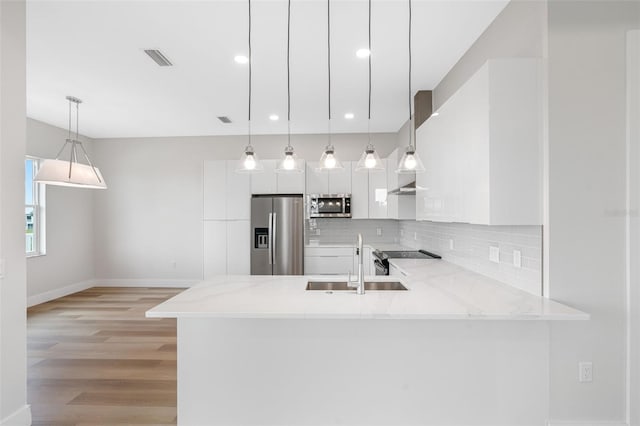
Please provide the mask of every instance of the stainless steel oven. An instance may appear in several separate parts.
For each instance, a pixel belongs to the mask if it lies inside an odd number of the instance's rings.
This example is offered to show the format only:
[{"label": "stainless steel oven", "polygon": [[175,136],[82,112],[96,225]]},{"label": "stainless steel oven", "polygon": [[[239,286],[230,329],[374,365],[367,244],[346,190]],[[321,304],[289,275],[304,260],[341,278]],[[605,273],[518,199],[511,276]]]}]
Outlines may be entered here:
[{"label": "stainless steel oven", "polygon": [[351,194],[312,194],[307,196],[307,200],[308,218],[351,218]]}]

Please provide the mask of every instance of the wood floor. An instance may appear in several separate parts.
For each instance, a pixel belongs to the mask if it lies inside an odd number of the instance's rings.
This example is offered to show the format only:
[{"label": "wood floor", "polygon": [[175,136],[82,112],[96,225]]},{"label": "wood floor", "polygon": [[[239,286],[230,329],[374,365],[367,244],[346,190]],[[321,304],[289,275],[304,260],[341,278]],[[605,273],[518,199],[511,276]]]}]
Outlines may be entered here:
[{"label": "wood floor", "polygon": [[184,290],[167,288],[117,288],[97,287],[42,304],[28,309],[28,400],[31,405],[34,426],[176,425],[176,322],[172,319],[149,319],[144,317],[145,311]]}]

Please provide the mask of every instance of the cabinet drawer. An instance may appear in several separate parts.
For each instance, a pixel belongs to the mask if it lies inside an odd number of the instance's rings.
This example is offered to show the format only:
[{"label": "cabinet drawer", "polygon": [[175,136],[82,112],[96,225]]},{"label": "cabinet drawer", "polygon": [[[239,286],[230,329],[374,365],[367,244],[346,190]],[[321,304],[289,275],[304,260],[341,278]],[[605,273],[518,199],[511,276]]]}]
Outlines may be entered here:
[{"label": "cabinet drawer", "polygon": [[332,257],[341,256],[348,256],[352,257],[354,253],[354,247],[305,247],[305,256],[314,257],[319,257],[328,256]]},{"label": "cabinet drawer", "polygon": [[305,275],[345,275],[349,272],[353,272],[353,256],[305,256]]}]

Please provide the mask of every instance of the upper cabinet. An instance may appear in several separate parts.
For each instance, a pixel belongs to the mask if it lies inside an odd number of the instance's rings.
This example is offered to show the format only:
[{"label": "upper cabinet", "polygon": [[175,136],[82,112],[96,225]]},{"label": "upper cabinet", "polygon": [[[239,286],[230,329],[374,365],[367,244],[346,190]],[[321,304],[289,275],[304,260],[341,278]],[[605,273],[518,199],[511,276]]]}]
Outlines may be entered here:
[{"label": "upper cabinet", "polygon": [[344,168],[339,170],[323,171],[318,171],[319,162],[306,162],[306,194],[350,194],[352,190],[351,179],[351,162],[345,161],[343,164]]},{"label": "upper cabinet", "polygon": [[[387,174],[383,171],[362,171],[360,172],[356,171],[356,161],[351,162],[351,190],[352,198],[351,203],[352,219],[383,219],[388,218],[387,209],[387,193],[388,189],[387,182]],[[387,160],[382,158],[385,168],[387,168]]]},{"label": "upper cabinet", "polygon": [[260,173],[251,174],[251,194],[305,194],[305,173],[276,173],[277,160],[261,160],[264,167],[264,171]]},{"label": "upper cabinet", "polygon": [[[415,220],[415,195],[400,195],[388,194],[387,199],[387,217],[391,219],[411,220]],[[415,174],[399,174],[395,172],[398,166],[399,161],[404,151],[397,147],[387,158],[387,187],[389,191],[393,190],[417,180]]]},{"label": "upper cabinet", "polygon": [[249,175],[235,173],[235,161],[215,160],[211,161],[205,161],[203,165],[203,220],[249,220],[250,199],[251,195],[250,190],[250,180]]},{"label": "upper cabinet", "polygon": [[540,225],[542,221],[542,153],[541,68],[538,59],[489,59],[438,111],[439,115],[429,119],[416,131],[417,149],[425,165],[426,172],[417,175],[416,218],[420,220],[496,225]]}]

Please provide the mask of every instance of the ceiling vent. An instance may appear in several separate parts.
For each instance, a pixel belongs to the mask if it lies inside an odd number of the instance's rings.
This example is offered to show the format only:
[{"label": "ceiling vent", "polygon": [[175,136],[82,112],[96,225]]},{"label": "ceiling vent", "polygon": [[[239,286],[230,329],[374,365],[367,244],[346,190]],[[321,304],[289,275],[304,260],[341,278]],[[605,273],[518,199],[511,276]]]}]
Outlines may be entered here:
[{"label": "ceiling vent", "polygon": [[158,50],[154,49],[145,49],[144,52],[155,62],[160,66],[164,67],[165,66],[173,66],[173,65],[166,57],[163,53]]},{"label": "ceiling vent", "polygon": [[226,116],[219,116],[217,117],[222,123],[227,124],[228,124],[232,122],[230,118]]}]

